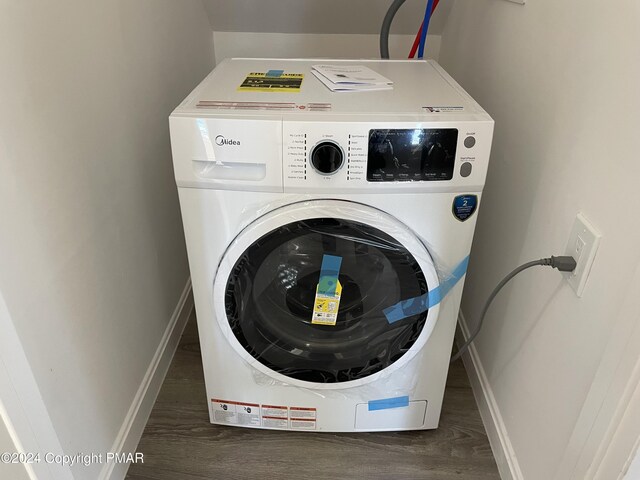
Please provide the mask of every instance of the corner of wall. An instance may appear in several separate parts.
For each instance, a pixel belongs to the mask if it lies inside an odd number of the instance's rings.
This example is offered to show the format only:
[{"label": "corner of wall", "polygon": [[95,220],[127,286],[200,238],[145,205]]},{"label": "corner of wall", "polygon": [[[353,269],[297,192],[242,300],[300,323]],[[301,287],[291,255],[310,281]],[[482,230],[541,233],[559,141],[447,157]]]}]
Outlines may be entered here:
[{"label": "corner of wall", "polygon": [[[49,452],[60,454],[64,452],[59,440],[20,340],[1,292],[0,293],[0,361],[0,408],[2,416],[14,444],[18,452],[38,452],[42,454]],[[68,465],[48,464],[44,461],[28,465],[27,471],[32,478],[40,480],[72,480],[73,476]]]},{"label": "corner of wall", "polygon": [[[191,290],[191,280],[187,279],[186,284],[161,340],[149,365],[142,381],[110,451],[115,452],[134,452],[139,442],[176,350],[183,331],[193,311],[194,302]],[[100,479],[104,480],[124,478],[129,464],[105,463],[100,474]]]},{"label": "corner of wall", "polygon": [[[498,404],[495,399],[491,385],[474,344],[472,343],[467,351],[462,357],[483,422],[498,468],[502,480],[524,480],[521,470]],[[460,310],[458,320],[459,328],[456,334],[457,345],[462,345],[469,337],[469,328],[464,314]]]}]

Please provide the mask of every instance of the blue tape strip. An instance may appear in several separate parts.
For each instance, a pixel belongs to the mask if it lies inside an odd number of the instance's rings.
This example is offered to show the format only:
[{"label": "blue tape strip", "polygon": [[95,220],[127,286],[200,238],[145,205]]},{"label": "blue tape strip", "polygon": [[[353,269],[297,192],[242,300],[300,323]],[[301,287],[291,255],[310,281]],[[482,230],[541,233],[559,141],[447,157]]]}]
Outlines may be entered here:
[{"label": "blue tape strip", "polygon": [[457,265],[448,279],[444,281],[436,288],[421,296],[406,300],[400,302],[383,310],[383,312],[390,324],[411,316],[421,313],[438,304],[458,282],[465,274],[468,266],[469,255]]},{"label": "blue tape strip", "polygon": [[267,77],[280,77],[284,72],[284,70],[270,70],[264,75]]},{"label": "blue tape strip", "polygon": [[374,400],[368,402],[368,410],[371,411],[387,409],[405,407],[409,406],[409,396],[403,396],[397,397],[384,399]]},{"label": "blue tape strip", "polygon": [[331,296],[335,295],[342,259],[342,257],[330,255],[323,255],[321,267],[319,283],[318,284],[318,293],[325,295]]}]

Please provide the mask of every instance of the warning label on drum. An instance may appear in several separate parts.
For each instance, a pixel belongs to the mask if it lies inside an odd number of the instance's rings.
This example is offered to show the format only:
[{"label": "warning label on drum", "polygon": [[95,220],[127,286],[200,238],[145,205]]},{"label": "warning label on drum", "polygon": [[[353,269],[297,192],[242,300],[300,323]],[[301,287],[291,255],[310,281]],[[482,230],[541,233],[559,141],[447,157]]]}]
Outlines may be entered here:
[{"label": "warning label on drum", "polygon": [[215,422],[224,423],[235,425],[261,426],[260,411],[260,406],[256,404],[216,399],[212,399],[213,418]]},{"label": "warning label on drum", "polygon": [[317,413],[317,408],[290,407],[291,413],[291,418],[302,419],[316,419]]},{"label": "warning label on drum", "polygon": [[263,404],[261,407],[262,415],[264,416],[268,416],[284,418],[288,418],[288,406],[281,406],[267,405]]},{"label": "warning label on drum", "polygon": [[336,325],[337,321],[339,307],[342,290],[342,286],[338,280],[337,283],[334,295],[321,294],[317,289],[315,299],[312,319],[311,324]]},{"label": "warning label on drum", "polygon": [[290,407],[290,428],[295,429],[299,429],[316,430],[317,408],[299,407]]},{"label": "warning label on drum", "polygon": [[291,419],[290,423],[292,429],[299,429],[316,430],[316,419]]},{"label": "warning label on drum", "polygon": [[281,428],[286,429],[288,426],[288,418],[284,418],[268,416],[262,416],[262,426],[269,428]]},{"label": "warning label on drum", "polygon": [[269,428],[288,428],[288,407],[286,406],[268,405],[262,404],[262,426]]},{"label": "warning label on drum", "polygon": [[317,409],[312,407],[293,407],[277,405],[258,404],[218,399],[213,398],[211,402],[214,422],[232,425],[261,427],[279,429],[293,429],[316,430]]},{"label": "warning label on drum", "polygon": [[342,261],[342,257],[338,256],[325,254],[323,255],[319,280],[316,290],[313,312],[311,323],[314,324],[329,325],[334,326],[337,322],[338,312],[342,290],[342,286],[339,280],[339,274]]}]

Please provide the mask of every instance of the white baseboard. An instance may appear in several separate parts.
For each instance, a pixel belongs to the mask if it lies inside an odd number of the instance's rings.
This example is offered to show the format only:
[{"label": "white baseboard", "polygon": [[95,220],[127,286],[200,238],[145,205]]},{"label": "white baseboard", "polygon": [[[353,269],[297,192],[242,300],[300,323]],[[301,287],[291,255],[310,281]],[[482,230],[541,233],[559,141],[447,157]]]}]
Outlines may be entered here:
[{"label": "white baseboard", "polygon": [[[472,343],[469,349],[462,357],[475,397],[502,480],[520,480],[524,479],[494,395],[474,344]],[[461,310],[459,316],[458,345],[463,344],[469,336],[466,320]]]},{"label": "white baseboard", "polygon": [[[112,447],[110,452],[135,452],[152,409],[176,350],[183,331],[191,314],[194,305],[191,293],[191,282],[189,278],[179,301],[144,377]],[[125,478],[129,465],[110,462],[103,467],[99,479],[104,480],[120,480]]]}]

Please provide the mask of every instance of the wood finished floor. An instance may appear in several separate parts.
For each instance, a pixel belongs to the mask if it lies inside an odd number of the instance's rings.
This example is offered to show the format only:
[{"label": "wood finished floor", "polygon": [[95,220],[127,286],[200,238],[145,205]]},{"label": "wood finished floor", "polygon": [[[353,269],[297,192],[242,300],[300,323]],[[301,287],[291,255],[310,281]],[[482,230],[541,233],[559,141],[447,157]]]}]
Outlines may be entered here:
[{"label": "wood finished floor", "polygon": [[345,434],[267,431],[213,425],[209,423],[196,321],[193,316],[188,323],[137,450],[144,453],[144,464],[132,464],[126,478],[130,480],[271,480],[309,480],[314,479],[361,480],[499,480],[499,475],[462,362],[457,362],[449,372],[440,426],[437,430],[414,432],[361,433]]}]

